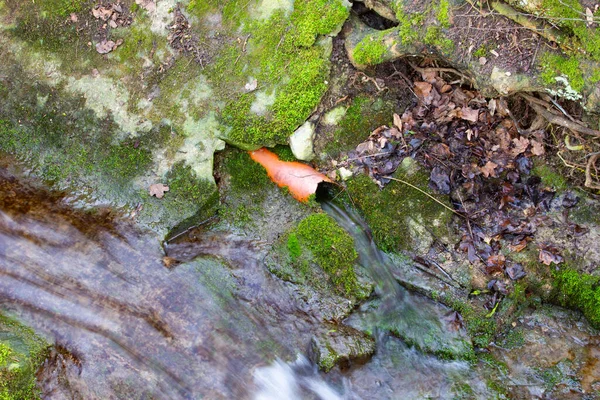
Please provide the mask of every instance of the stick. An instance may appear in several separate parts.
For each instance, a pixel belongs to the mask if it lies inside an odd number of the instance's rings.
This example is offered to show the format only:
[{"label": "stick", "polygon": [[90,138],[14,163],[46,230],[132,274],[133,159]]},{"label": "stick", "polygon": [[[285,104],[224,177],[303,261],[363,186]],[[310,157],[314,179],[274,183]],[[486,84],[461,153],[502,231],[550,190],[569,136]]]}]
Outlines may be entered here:
[{"label": "stick", "polygon": [[463,218],[469,220],[467,219],[469,218],[462,214],[451,208],[431,195],[419,188],[406,181],[389,176],[385,176],[382,178],[384,178],[399,182],[408,186],[420,192],[439,204],[453,213]]}]

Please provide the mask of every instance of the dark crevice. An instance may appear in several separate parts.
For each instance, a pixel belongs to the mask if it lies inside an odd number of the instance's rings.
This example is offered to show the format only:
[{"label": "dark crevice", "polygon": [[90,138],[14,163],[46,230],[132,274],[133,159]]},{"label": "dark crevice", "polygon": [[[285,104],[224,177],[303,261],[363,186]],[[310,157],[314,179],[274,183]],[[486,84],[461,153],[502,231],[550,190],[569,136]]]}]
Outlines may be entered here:
[{"label": "dark crevice", "polygon": [[381,30],[386,30],[394,27],[398,25],[397,23],[388,19],[383,17],[367,7],[361,2],[355,1],[352,7],[352,12],[359,17],[362,22],[368,26],[374,29]]}]

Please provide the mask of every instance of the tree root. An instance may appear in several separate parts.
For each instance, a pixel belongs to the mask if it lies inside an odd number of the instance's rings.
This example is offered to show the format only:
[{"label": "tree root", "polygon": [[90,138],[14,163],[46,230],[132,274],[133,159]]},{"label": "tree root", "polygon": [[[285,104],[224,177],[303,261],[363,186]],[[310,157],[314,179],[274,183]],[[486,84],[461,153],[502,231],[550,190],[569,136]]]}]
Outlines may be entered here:
[{"label": "tree root", "polygon": [[600,190],[600,184],[593,181],[592,176],[592,167],[594,170],[597,177],[598,173],[596,166],[596,162],[600,157],[600,152],[596,152],[591,154],[591,156],[588,160],[586,166],[585,177],[586,177],[584,185],[589,188],[593,189]]},{"label": "tree root", "polygon": [[589,128],[577,121],[572,121],[552,111],[549,103],[526,94],[520,94],[520,96],[527,100],[532,108],[536,111],[536,113],[544,118],[550,123],[558,125],[578,133],[599,137],[600,137],[600,131]]}]

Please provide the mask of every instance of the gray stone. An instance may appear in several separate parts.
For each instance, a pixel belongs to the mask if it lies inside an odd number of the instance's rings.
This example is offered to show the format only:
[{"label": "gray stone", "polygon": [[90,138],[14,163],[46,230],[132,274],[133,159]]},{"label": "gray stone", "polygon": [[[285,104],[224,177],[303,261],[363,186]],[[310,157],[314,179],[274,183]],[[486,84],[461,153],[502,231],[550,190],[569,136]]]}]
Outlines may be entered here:
[{"label": "gray stone", "polygon": [[313,159],[315,155],[313,149],[313,145],[315,134],[315,127],[313,123],[307,120],[303,125],[298,128],[290,137],[289,141],[290,147],[295,157],[300,160],[309,161]]}]

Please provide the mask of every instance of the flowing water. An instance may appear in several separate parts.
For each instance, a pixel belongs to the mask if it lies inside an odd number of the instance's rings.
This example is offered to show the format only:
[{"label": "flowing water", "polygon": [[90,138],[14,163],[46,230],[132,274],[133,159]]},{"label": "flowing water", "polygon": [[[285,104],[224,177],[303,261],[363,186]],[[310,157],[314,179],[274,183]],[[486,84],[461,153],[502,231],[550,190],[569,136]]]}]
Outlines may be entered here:
[{"label": "flowing water", "polygon": [[[378,283],[377,296],[348,318],[349,325],[374,331],[378,338],[377,352],[368,363],[324,374],[304,356],[314,335],[329,328],[307,310],[290,285],[271,275],[262,264],[269,245],[225,232],[209,231],[192,241],[166,246],[167,258],[159,237],[101,209],[85,211],[72,206],[76,200],[26,184],[0,169],[0,311],[16,317],[57,345],[38,375],[43,398],[56,399],[290,399],[451,398],[453,386],[468,383],[484,398],[485,389],[478,384],[479,379],[466,362],[442,361],[417,349],[434,352],[447,347],[460,352],[465,337],[445,326],[443,307],[405,291],[395,282],[389,270],[389,262],[374,246],[357,218],[330,204],[323,207],[355,236],[361,263]],[[387,329],[396,332],[404,341],[386,333]]]}]

